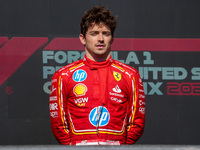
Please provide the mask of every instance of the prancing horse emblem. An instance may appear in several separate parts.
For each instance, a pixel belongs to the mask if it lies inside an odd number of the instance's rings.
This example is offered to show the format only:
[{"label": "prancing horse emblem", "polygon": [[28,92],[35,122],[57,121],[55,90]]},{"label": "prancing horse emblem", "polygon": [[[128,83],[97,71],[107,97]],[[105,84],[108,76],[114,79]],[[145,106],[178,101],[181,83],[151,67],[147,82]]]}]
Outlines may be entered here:
[{"label": "prancing horse emblem", "polygon": [[115,72],[114,70],[113,74],[114,78],[118,81],[122,80],[121,79],[121,73]]}]

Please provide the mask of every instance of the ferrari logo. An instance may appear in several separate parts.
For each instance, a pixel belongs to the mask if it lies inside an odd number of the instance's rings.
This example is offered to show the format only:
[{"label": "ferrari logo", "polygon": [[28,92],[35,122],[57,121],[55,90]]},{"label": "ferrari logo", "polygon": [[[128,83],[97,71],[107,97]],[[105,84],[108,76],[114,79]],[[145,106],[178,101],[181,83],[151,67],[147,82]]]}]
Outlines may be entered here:
[{"label": "ferrari logo", "polygon": [[122,80],[121,79],[121,73],[115,72],[114,70],[113,74],[114,78],[118,81]]}]

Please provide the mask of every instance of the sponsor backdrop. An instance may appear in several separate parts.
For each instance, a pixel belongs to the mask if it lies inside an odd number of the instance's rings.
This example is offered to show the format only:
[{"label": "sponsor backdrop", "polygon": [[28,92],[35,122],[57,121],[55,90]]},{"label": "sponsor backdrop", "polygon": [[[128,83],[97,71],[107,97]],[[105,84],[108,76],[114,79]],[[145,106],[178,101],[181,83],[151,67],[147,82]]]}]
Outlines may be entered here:
[{"label": "sponsor backdrop", "polygon": [[58,144],[51,132],[49,110],[48,96],[50,92],[51,78],[57,69],[84,57],[84,48],[80,43],[78,37],[80,31],[79,26],[80,18],[85,10],[97,4],[104,5],[113,11],[114,14],[118,16],[118,24],[112,49],[112,54],[113,58],[138,69],[144,84],[144,88],[146,96],[146,121],[145,132],[137,144],[200,144],[200,121],[199,117],[200,93],[200,17],[199,1],[194,0],[190,1],[183,0],[179,1],[167,0],[162,1],[156,0],[147,1],[145,0],[127,0],[123,1],[117,0],[67,0],[69,1],[61,0],[57,1],[51,0],[21,0],[17,1],[9,0],[1,0],[0,3],[0,110],[0,145],[47,144]]}]

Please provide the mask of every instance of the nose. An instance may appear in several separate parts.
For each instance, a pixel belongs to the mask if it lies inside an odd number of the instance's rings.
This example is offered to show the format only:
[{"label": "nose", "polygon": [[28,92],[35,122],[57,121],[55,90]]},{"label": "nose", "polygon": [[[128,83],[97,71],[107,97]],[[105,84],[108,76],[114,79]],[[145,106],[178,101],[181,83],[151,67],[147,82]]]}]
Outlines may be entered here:
[{"label": "nose", "polygon": [[97,40],[101,43],[104,43],[104,39],[103,34],[99,34],[99,39]]}]

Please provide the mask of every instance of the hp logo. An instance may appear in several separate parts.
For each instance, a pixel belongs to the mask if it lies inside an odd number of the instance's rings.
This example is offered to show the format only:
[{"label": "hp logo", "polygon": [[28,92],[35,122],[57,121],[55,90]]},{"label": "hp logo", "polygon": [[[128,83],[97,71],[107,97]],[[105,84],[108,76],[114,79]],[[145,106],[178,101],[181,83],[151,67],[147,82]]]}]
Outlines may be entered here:
[{"label": "hp logo", "polygon": [[97,107],[96,107],[93,109],[91,111],[89,115],[89,120],[92,125],[96,127],[100,126],[99,127],[107,125],[110,119],[110,115],[108,111],[105,107],[99,106]]},{"label": "hp logo", "polygon": [[78,70],[74,72],[73,76],[73,80],[76,82],[80,82],[84,81],[87,77],[87,73],[83,70]]}]

